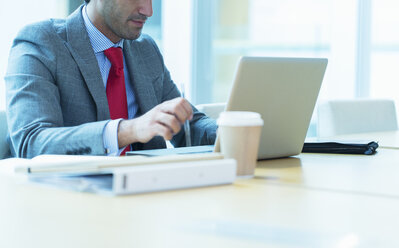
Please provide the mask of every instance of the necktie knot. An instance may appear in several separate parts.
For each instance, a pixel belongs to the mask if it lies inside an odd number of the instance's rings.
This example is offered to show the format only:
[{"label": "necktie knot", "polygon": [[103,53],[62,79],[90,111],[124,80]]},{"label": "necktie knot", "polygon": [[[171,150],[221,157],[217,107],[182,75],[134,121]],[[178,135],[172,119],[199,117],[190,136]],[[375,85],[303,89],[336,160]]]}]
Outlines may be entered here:
[{"label": "necktie knot", "polygon": [[121,71],[123,68],[123,53],[121,48],[119,47],[112,47],[104,51],[105,56],[106,56],[111,63],[112,67],[113,67],[117,70],[115,71]]}]

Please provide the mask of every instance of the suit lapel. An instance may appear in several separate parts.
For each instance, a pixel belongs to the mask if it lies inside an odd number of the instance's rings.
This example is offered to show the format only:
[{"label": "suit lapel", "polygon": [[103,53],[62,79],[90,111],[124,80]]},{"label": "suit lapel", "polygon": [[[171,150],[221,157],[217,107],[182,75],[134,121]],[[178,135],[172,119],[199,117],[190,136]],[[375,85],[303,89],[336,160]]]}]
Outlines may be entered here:
[{"label": "suit lapel", "polygon": [[135,41],[125,41],[123,47],[125,59],[129,73],[131,83],[135,92],[135,95],[139,106],[140,114],[143,114],[150,110],[159,103],[158,103],[154,88],[152,84],[154,79],[150,75],[144,61],[145,57],[141,56],[140,51],[136,46],[134,46]]},{"label": "suit lapel", "polygon": [[[110,119],[108,103],[99,67],[88,36],[81,13],[82,6],[67,18],[67,41],[65,44],[74,58],[85,81],[89,91],[97,107],[97,118],[100,120]],[[145,57],[141,56],[140,50],[134,45],[135,41],[125,41],[123,48],[126,63],[131,81],[139,107],[140,114],[145,113],[151,109],[159,103],[156,96],[154,88],[152,84],[155,79],[151,74],[148,67],[145,63]]]},{"label": "suit lapel", "polygon": [[65,44],[74,58],[85,81],[89,91],[97,107],[97,116],[98,120],[103,120],[110,119],[108,104],[103,82],[96,58],[87,33],[81,13],[82,7],[80,7],[72,14],[67,19],[67,41]]},{"label": "suit lapel", "polygon": [[[151,75],[149,66],[145,62],[146,57],[141,54],[139,49],[135,45],[135,41],[125,41],[123,46],[125,59],[129,73],[131,83],[135,92],[135,95],[138,102],[139,108],[139,116],[147,112],[160,103],[157,99],[153,83],[157,78]],[[134,144],[134,150],[153,149],[166,148],[166,144],[163,138],[159,136],[157,136],[145,144]]]}]

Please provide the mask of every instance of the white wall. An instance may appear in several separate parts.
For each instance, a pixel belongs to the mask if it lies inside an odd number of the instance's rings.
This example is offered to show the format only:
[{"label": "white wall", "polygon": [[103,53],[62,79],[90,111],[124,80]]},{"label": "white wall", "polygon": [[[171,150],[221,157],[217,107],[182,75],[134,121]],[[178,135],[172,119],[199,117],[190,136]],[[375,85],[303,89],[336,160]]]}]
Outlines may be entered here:
[{"label": "white wall", "polygon": [[12,1],[6,0],[0,0],[0,28],[1,32],[0,45],[0,110],[5,110],[5,87],[4,78],[6,71],[9,52],[13,39],[22,27],[30,23],[49,18],[64,18],[67,13],[67,0],[38,0],[41,1],[23,0]]},{"label": "white wall", "polygon": [[335,0],[333,3],[332,15],[331,48],[331,54],[329,58],[329,63],[319,98],[320,100],[353,98],[355,95],[356,67],[357,29],[357,1]]},{"label": "white wall", "polygon": [[172,78],[178,87],[180,88],[181,84],[185,84],[186,95],[187,99],[191,99],[190,89],[192,57],[192,26],[193,0],[163,0],[162,27],[162,34],[163,54],[166,65],[170,71]]}]

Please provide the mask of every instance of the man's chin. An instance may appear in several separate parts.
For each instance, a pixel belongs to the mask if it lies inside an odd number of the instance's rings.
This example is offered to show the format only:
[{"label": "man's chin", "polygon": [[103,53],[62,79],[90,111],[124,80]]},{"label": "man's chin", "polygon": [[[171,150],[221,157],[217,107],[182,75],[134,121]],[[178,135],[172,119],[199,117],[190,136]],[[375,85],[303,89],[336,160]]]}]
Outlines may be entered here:
[{"label": "man's chin", "polygon": [[140,29],[140,31],[131,32],[126,35],[123,38],[127,40],[134,40],[138,39],[141,35],[142,33],[142,29]]}]

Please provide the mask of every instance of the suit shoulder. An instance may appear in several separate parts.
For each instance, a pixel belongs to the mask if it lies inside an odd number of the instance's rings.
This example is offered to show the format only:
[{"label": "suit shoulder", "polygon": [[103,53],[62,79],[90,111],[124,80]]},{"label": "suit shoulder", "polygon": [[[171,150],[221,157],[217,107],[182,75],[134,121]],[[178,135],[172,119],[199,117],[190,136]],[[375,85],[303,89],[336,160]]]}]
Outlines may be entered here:
[{"label": "suit shoulder", "polygon": [[65,40],[66,28],[65,20],[61,19],[49,19],[47,20],[38,22],[30,24],[22,28],[17,35],[17,39],[27,40],[32,41],[55,42],[58,37]]},{"label": "suit shoulder", "polygon": [[18,68],[18,64],[22,63],[21,61],[28,58],[27,55],[33,56],[41,61],[49,67],[54,66],[55,69],[55,63],[58,52],[64,47],[64,41],[62,37],[64,35],[62,29],[62,20],[52,20],[48,20],[30,24],[21,29],[21,30],[13,41],[9,57],[9,64],[15,64],[14,68]]}]

